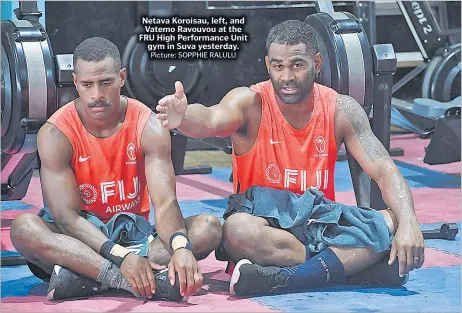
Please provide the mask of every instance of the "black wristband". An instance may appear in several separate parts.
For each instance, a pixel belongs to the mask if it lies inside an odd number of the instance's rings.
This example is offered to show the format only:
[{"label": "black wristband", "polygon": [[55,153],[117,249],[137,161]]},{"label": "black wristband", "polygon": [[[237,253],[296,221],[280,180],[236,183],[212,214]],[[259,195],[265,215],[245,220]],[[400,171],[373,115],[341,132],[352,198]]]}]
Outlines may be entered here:
[{"label": "black wristband", "polygon": [[[123,247],[116,244],[110,240],[107,240],[101,247],[100,251],[100,255],[114,263],[117,267],[120,267],[124,259],[130,252],[128,249],[123,248]],[[123,250],[121,251],[116,251],[118,250]],[[116,249],[113,248],[115,247]]]},{"label": "black wristband", "polygon": [[179,232],[175,232],[170,238],[169,243],[170,248],[172,248],[173,250],[172,243],[175,237],[180,236],[181,236],[185,237],[188,242],[189,245],[189,241],[188,238],[186,234],[180,231]]}]

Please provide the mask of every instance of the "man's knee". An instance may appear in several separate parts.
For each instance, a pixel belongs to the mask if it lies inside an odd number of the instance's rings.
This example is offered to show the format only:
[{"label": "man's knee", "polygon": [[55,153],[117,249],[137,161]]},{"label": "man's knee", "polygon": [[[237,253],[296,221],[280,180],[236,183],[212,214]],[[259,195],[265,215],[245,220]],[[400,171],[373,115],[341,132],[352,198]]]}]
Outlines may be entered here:
[{"label": "man's knee", "polygon": [[196,217],[193,225],[194,229],[187,232],[191,231],[194,233],[193,246],[194,251],[200,258],[204,258],[214,250],[218,247],[222,239],[222,227],[219,219],[215,216],[206,214],[203,214]]},{"label": "man's knee", "polygon": [[262,230],[258,223],[255,222],[255,217],[249,214],[245,213],[236,213],[227,218],[223,226],[223,237],[225,248],[231,252],[237,253],[240,252],[244,252],[251,249],[257,245],[258,239],[261,234]]},{"label": "man's knee", "polygon": [[10,235],[13,244],[18,251],[26,249],[43,249],[40,246],[40,235],[44,232],[43,227],[40,227],[41,222],[41,218],[36,215],[29,213],[24,213],[17,216],[13,221],[11,226]]}]

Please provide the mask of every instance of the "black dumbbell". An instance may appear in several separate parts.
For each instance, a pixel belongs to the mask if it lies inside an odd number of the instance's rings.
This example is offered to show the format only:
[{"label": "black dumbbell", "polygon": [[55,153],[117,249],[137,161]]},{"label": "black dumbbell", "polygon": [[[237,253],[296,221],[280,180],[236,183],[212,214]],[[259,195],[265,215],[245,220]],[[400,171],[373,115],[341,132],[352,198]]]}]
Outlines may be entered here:
[{"label": "black dumbbell", "polygon": [[422,232],[424,239],[438,239],[451,240],[455,240],[455,238],[458,232],[458,228],[456,223],[444,223],[446,224],[442,224],[440,229],[428,230],[426,230],[422,231]]},{"label": "black dumbbell", "polygon": [[1,257],[1,265],[2,267],[7,266],[12,266],[23,265],[27,264],[26,260],[21,256],[5,256]]}]

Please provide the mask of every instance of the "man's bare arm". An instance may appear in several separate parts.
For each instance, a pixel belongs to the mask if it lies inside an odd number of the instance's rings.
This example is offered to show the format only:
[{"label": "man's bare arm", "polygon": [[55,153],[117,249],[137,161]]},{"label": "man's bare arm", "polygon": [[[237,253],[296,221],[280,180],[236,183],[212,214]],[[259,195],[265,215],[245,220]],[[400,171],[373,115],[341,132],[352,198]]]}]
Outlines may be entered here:
[{"label": "man's bare arm", "polygon": [[370,126],[368,118],[364,110],[357,101],[348,96],[338,94],[336,110],[336,123],[338,123],[337,130],[343,138],[347,148],[352,155],[358,162],[366,173],[378,184],[385,202],[393,212],[399,223],[416,219],[412,195],[409,186],[386,150],[382,144],[373,133]]},{"label": "man's bare arm", "polygon": [[47,123],[40,130],[38,134],[38,150],[41,161],[41,182],[43,193],[51,214],[57,227],[62,233],[75,238],[86,244],[98,253],[103,243],[109,240],[100,230],[84,218],[79,215],[81,204],[80,195],[75,176],[71,166],[72,155],[73,153],[72,146],[65,135],[58,129],[54,125]]},{"label": "man's bare arm", "polygon": [[168,130],[162,126],[160,121],[152,114],[147,123],[143,131],[141,141],[141,146],[145,159],[145,169],[148,188],[151,200],[155,210],[156,230],[167,251],[171,251],[169,245],[170,237],[176,232],[180,231],[187,234],[185,223],[176,198],[176,188],[174,168],[171,159],[171,143],[170,134]]},{"label": "man's bare arm", "polygon": [[[176,272],[178,275],[178,281],[180,285],[180,294],[183,296],[188,296],[199,290],[202,286],[203,278],[197,261],[191,249],[193,248],[189,243],[186,225],[176,198],[176,188],[174,168],[171,159],[171,142],[169,130],[164,128],[159,120],[152,114],[147,123],[143,131],[141,141],[141,147],[144,155],[146,176],[149,193],[155,210],[156,230],[159,235],[160,240],[166,249],[172,256],[168,265],[168,275],[170,284],[174,285],[176,280]],[[176,232],[180,232],[179,236],[172,237]]]},{"label": "man's bare arm", "polygon": [[188,101],[181,82],[175,82],[175,94],[168,95],[160,99],[156,108],[159,112],[156,117],[163,122],[163,126],[173,129],[176,128],[188,136],[196,138],[219,137],[226,137],[232,135],[246,124],[255,104],[261,103],[261,99],[257,93],[246,87],[239,87],[234,89],[227,93],[223,99],[218,104],[208,107],[198,103],[188,105]]}]

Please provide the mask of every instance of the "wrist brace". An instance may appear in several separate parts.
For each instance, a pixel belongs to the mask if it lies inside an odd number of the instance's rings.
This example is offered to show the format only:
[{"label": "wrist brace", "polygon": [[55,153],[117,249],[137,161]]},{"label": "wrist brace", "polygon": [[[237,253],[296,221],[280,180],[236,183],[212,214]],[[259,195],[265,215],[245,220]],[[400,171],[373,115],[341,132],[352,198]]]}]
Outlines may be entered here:
[{"label": "wrist brace", "polygon": [[173,251],[175,251],[181,248],[185,248],[191,251],[192,251],[192,247],[188,240],[187,236],[185,233],[181,232],[175,232],[170,238],[169,244]]},{"label": "wrist brace", "polygon": [[117,244],[116,244],[110,240],[107,240],[101,247],[100,251],[100,255],[114,263],[117,267],[120,267],[124,259],[131,251],[124,247]]}]

